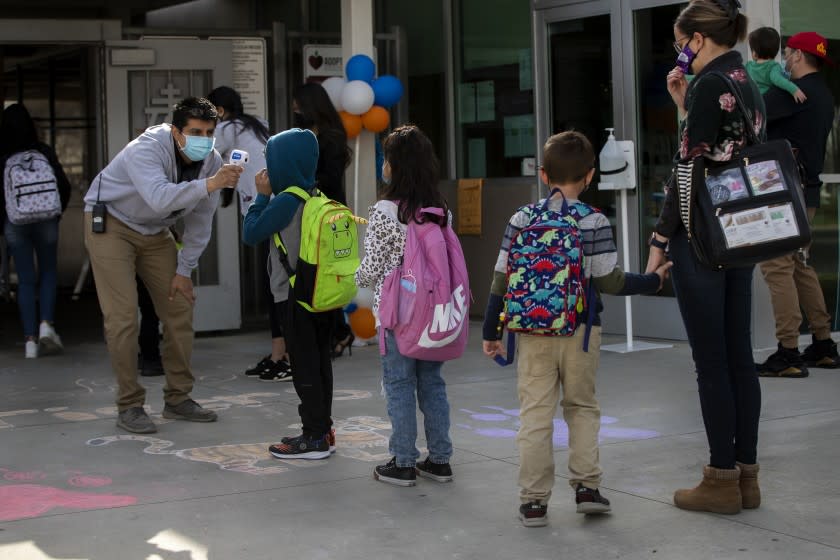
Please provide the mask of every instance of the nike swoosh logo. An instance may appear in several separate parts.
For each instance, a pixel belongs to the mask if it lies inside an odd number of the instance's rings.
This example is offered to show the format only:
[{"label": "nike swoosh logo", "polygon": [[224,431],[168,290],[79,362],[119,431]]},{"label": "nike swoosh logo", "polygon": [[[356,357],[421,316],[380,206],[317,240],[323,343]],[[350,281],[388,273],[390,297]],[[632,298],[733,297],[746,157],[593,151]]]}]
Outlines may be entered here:
[{"label": "nike swoosh logo", "polygon": [[429,325],[424,329],[420,338],[418,345],[424,348],[433,348],[445,346],[456,340],[460,333],[467,318],[463,317],[457,328],[451,335],[439,340],[432,340],[428,334]]}]

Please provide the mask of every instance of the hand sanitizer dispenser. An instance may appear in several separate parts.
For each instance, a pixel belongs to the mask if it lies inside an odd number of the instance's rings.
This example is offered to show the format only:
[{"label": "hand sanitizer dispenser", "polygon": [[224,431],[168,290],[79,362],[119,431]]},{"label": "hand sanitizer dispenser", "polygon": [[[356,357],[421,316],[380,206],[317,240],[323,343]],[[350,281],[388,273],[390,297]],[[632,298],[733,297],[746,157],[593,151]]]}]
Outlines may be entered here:
[{"label": "hand sanitizer dispenser", "polygon": [[632,189],[636,188],[634,146],[632,141],[617,141],[614,132],[614,128],[607,128],[609,135],[605,144],[600,153],[599,158],[600,181],[598,185],[598,190],[615,190]]}]

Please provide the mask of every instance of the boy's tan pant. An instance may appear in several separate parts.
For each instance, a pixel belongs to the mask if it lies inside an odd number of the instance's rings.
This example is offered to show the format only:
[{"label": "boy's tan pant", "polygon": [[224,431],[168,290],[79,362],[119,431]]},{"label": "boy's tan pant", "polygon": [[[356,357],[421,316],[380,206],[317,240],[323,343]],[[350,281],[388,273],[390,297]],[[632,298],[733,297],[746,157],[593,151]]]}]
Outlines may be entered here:
[{"label": "boy's tan pant", "polygon": [[562,384],[563,394],[561,403],[564,418],[568,427],[570,484],[575,487],[579,482],[590,488],[598,489],[601,479],[598,441],[600,425],[600,409],[595,396],[595,380],[599,359],[601,336],[601,327],[592,327],[589,344],[589,352],[583,352],[583,341],[585,328],[581,327],[572,337],[553,337],[522,335],[518,336],[518,393],[520,404],[520,427],[517,438],[520,455],[519,485],[521,502],[539,501],[546,504],[550,498],[555,479],[554,451],[552,441],[554,427],[553,423]]},{"label": "boy's tan pant", "polygon": [[142,279],[151,297],[157,314],[163,326],[162,363],[167,376],[163,399],[167,404],[176,405],[186,400],[193,386],[194,378],[190,368],[193,340],[192,307],[182,295],[176,294],[173,301],[169,301],[169,290],[177,267],[177,251],[174,239],[168,229],[156,235],[148,236],[136,232],[112,216],[107,216],[105,233],[91,233],[92,216],[88,211],[85,215],[85,242],[94,275],[97,293],[104,319],[105,334],[112,365],[118,381],[117,407],[120,411],[144,405],[146,391],[138,382],[138,308],[136,275]]}]

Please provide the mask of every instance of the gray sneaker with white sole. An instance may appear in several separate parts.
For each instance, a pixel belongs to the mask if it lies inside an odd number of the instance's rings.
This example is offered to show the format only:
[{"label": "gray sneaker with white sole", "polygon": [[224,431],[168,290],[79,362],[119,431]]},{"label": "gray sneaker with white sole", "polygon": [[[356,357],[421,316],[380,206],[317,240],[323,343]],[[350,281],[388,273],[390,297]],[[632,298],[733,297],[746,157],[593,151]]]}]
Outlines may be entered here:
[{"label": "gray sneaker with white sole", "polygon": [[143,407],[133,407],[119,412],[116,426],[122,429],[134,433],[153,433],[157,432],[157,428],[145,411]]},{"label": "gray sneaker with white sole", "polygon": [[217,415],[214,411],[204,408],[192,399],[188,399],[176,405],[166,404],[162,413],[163,417],[168,419],[183,420],[195,422],[215,422],[217,419]]}]

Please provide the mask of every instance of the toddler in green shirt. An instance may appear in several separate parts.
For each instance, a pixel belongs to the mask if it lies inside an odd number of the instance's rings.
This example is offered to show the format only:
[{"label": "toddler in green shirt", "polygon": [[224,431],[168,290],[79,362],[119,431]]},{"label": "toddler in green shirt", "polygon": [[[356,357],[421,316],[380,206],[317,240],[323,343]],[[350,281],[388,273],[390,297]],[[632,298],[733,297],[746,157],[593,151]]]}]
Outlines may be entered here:
[{"label": "toddler in green shirt", "polygon": [[745,69],[758,87],[763,96],[771,86],[776,86],[790,93],[799,104],[808,99],[798,86],[788,79],[785,69],[775,60],[780,48],[780,37],[777,31],[770,27],[761,27],[749,33],[749,43],[753,60],[745,62]]}]

